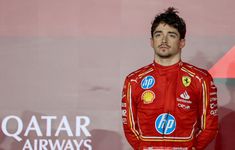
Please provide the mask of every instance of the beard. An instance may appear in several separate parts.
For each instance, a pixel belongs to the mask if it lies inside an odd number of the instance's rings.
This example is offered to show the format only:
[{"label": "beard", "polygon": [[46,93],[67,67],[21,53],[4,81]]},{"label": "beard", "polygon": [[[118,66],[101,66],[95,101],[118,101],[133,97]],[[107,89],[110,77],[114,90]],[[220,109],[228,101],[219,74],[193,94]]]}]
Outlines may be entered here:
[{"label": "beard", "polygon": [[161,58],[168,58],[172,56],[172,55],[169,50],[171,48],[168,44],[164,43],[163,43],[158,46],[158,50],[155,51],[155,54],[159,56]]},{"label": "beard", "polygon": [[172,54],[168,54],[170,53],[166,54],[157,53],[155,54],[161,58],[166,59],[172,57]]},{"label": "beard", "polygon": [[157,55],[159,57],[165,59],[163,58],[167,59],[165,58],[170,58],[173,54],[169,52],[169,49],[161,49],[161,48],[157,51],[155,51],[155,55]]},{"label": "beard", "polygon": [[172,54],[157,54],[159,57],[164,59],[172,57]]}]

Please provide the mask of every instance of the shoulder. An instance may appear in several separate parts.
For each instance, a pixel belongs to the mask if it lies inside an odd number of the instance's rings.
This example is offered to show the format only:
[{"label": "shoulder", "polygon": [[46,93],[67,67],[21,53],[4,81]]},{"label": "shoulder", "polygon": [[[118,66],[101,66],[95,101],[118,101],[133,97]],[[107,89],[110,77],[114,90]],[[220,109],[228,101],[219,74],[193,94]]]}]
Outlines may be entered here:
[{"label": "shoulder", "polygon": [[154,71],[154,64],[152,63],[148,65],[147,65],[136,70],[132,72],[128,75],[127,75],[126,79],[131,80],[135,80],[136,82],[144,76],[149,73],[153,71]]},{"label": "shoulder", "polygon": [[194,65],[183,62],[183,64],[181,68],[182,71],[186,72],[190,75],[194,77],[195,77],[206,80],[212,80],[212,78],[210,74],[207,70],[194,66]]}]

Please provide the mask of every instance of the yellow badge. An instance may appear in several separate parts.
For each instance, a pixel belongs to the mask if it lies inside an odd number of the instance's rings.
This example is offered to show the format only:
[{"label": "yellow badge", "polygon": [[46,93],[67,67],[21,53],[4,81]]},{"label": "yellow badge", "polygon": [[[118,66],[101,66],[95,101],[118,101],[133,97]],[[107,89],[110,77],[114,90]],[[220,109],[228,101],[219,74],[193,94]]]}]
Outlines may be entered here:
[{"label": "yellow badge", "polygon": [[141,97],[144,103],[144,104],[148,104],[152,103],[155,98],[155,95],[153,91],[149,90],[143,92]]},{"label": "yellow badge", "polygon": [[185,87],[188,87],[189,86],[191,82],[191,78],[188,76],[183,76],[182,78],[182,82]]}]

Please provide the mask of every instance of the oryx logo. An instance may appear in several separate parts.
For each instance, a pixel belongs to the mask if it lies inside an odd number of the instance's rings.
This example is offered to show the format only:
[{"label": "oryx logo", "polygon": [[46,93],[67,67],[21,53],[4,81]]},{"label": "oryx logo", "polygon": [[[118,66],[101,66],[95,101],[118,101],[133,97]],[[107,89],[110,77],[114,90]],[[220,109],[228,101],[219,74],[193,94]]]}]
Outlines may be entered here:
[{"label": "oryx logo", "polygon": [[168,113],[162,113],[164,114],[160,114],[157,118],[155,122],[155,127],[158,133],[159,132],[161,134],[167,135],[173,133],[176,128],[176,121],[173,115],[172,115]]},{"label": "oryx logo", "polygon": [[149,89],[153,87],[155,83],[155,79],[151,76],[146,76],[141,82],[141,87],[144,89]]}]

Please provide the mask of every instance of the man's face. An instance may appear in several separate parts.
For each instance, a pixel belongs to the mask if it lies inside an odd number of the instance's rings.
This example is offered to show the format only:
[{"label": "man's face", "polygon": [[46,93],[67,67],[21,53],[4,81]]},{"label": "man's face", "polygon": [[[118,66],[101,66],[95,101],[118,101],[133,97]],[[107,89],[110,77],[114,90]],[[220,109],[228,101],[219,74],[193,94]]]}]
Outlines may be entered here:
[{"label": "man's face", "polygon": [[180,35],[177,29],[164,23],[160,23],[156,28],[153,34],[153,38],[151,40],[151,45],[153,48],[156,56],[160,57],[161,58],[170,58],[176,56],[176,55],[181,53],[181,49],[183,48],[185,44],[185,40],[184,39],[180,39]]}]

